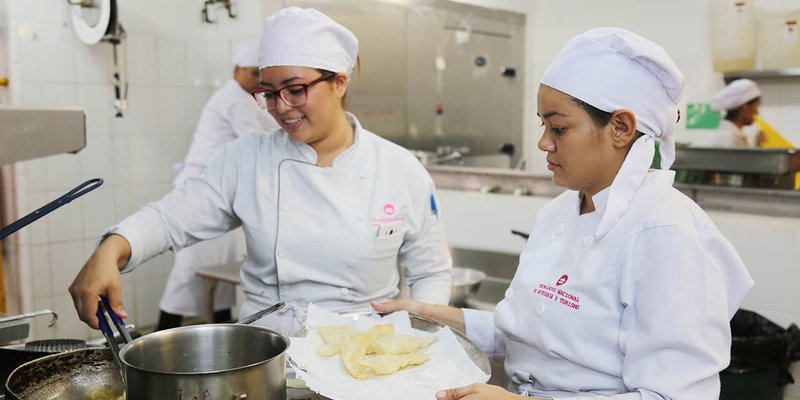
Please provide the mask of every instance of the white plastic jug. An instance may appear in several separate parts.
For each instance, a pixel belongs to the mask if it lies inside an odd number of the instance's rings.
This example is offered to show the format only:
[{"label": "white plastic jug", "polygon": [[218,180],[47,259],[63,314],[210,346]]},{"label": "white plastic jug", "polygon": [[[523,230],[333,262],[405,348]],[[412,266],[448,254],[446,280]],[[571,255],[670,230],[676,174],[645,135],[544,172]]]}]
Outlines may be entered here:
[{"label": "white plastic jug", "polygon": [[794,67],[800,66],[800,10],[793,11],[773,12],[765,12],[761,18],[759,32],[763,69],[774,69]]},{"label": "white plastic jug", "polygon": [[711,31],[713,64],[716,71],[723,72],[732,72],[752,70],[755,64],[756,42],[756,14],[752,2],[729,0],[714,0],[710,2],[709,17],[709,23]]}]

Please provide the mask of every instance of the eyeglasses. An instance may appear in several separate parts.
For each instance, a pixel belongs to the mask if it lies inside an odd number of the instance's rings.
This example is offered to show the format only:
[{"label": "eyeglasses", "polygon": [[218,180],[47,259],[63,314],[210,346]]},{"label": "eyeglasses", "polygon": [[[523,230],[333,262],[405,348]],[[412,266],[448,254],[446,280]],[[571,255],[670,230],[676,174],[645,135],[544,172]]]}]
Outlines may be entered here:
[{"label": "eyeglasses", "polygon": [[291,107],[297,107],[305,105],[308,99],[308,88],[320,82],[327,80],[336,75],[334,72],[325,74],[314,80],[305,84],[295,84],[286,86],[277,90],[270,90],[262,88],[256,90],[250,93],[255,99],[260,108],[267,110],[274,110],[276,106],[278,97],[280,97],[285,104]]}]

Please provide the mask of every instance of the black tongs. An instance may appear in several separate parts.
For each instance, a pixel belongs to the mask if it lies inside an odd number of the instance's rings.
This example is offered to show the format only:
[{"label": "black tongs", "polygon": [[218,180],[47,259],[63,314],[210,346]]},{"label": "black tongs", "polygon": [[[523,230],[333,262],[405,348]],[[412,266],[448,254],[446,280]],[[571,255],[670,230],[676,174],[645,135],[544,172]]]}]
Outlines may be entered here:
[{"label": "black tongs", "polygon": [[100,296],[98,303],[97,315],[100,329],[106,339],[108,345],[118,365],[124,382],[125,378],[124,367],[119,355],[120,350],[113,331],[106,317],[106,312],[110,318],[112,322],[126,343],[130,343],[132,339],[126,328],[124,321],[113,311],[107,296]]}]

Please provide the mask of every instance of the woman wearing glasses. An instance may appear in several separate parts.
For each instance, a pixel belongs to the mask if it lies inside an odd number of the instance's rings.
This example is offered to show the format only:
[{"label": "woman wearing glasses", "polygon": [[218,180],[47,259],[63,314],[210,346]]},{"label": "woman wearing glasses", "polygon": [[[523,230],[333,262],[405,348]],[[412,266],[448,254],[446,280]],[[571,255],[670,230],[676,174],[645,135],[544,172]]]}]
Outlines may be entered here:
[{"label": "woman wearing glasses", "polygon": [[126,272],[155,255],[216,237],[241,225],[246,235],[248,256],[241,272],[242,287],[247,297],[239,316],[243,318],[282,300],[289,306],[257,322],[291,335],[302,327],[309,302],[333,310],[367,307],[371,300],[392,298],[397,295],[401,264],[413,298],[427,302],[446,303],[449,297],[452,268],[443,229],[436,213],[433,181],[421,165],[409,152],[362,128],[356,117],[344,111],[344,100],[357,59],[358,43],[353,33],[314,9],[285,8],[266,20],[260,52],[261,87],[252,93],[260,106],[269,112],[282,128],[271,135],[251,135],[227,145],[210,159],[204,173],[111,228],[69,289],[82,320],[97,328],[95,313],[98,294],[108,293],[114,309],[124,315],[119,271]]}]

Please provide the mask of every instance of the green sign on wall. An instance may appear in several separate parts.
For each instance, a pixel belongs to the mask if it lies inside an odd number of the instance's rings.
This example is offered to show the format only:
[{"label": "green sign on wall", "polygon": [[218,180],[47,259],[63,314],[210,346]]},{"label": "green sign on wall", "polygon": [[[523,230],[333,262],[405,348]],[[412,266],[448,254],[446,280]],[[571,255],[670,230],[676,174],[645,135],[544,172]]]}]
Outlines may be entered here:
[{"label": "green sign on wall", "polygon": [[686,124],[687,129],[715,129],[719,127],[721,118],[719,112],[712,111],[709,103],[687,103]]}]

